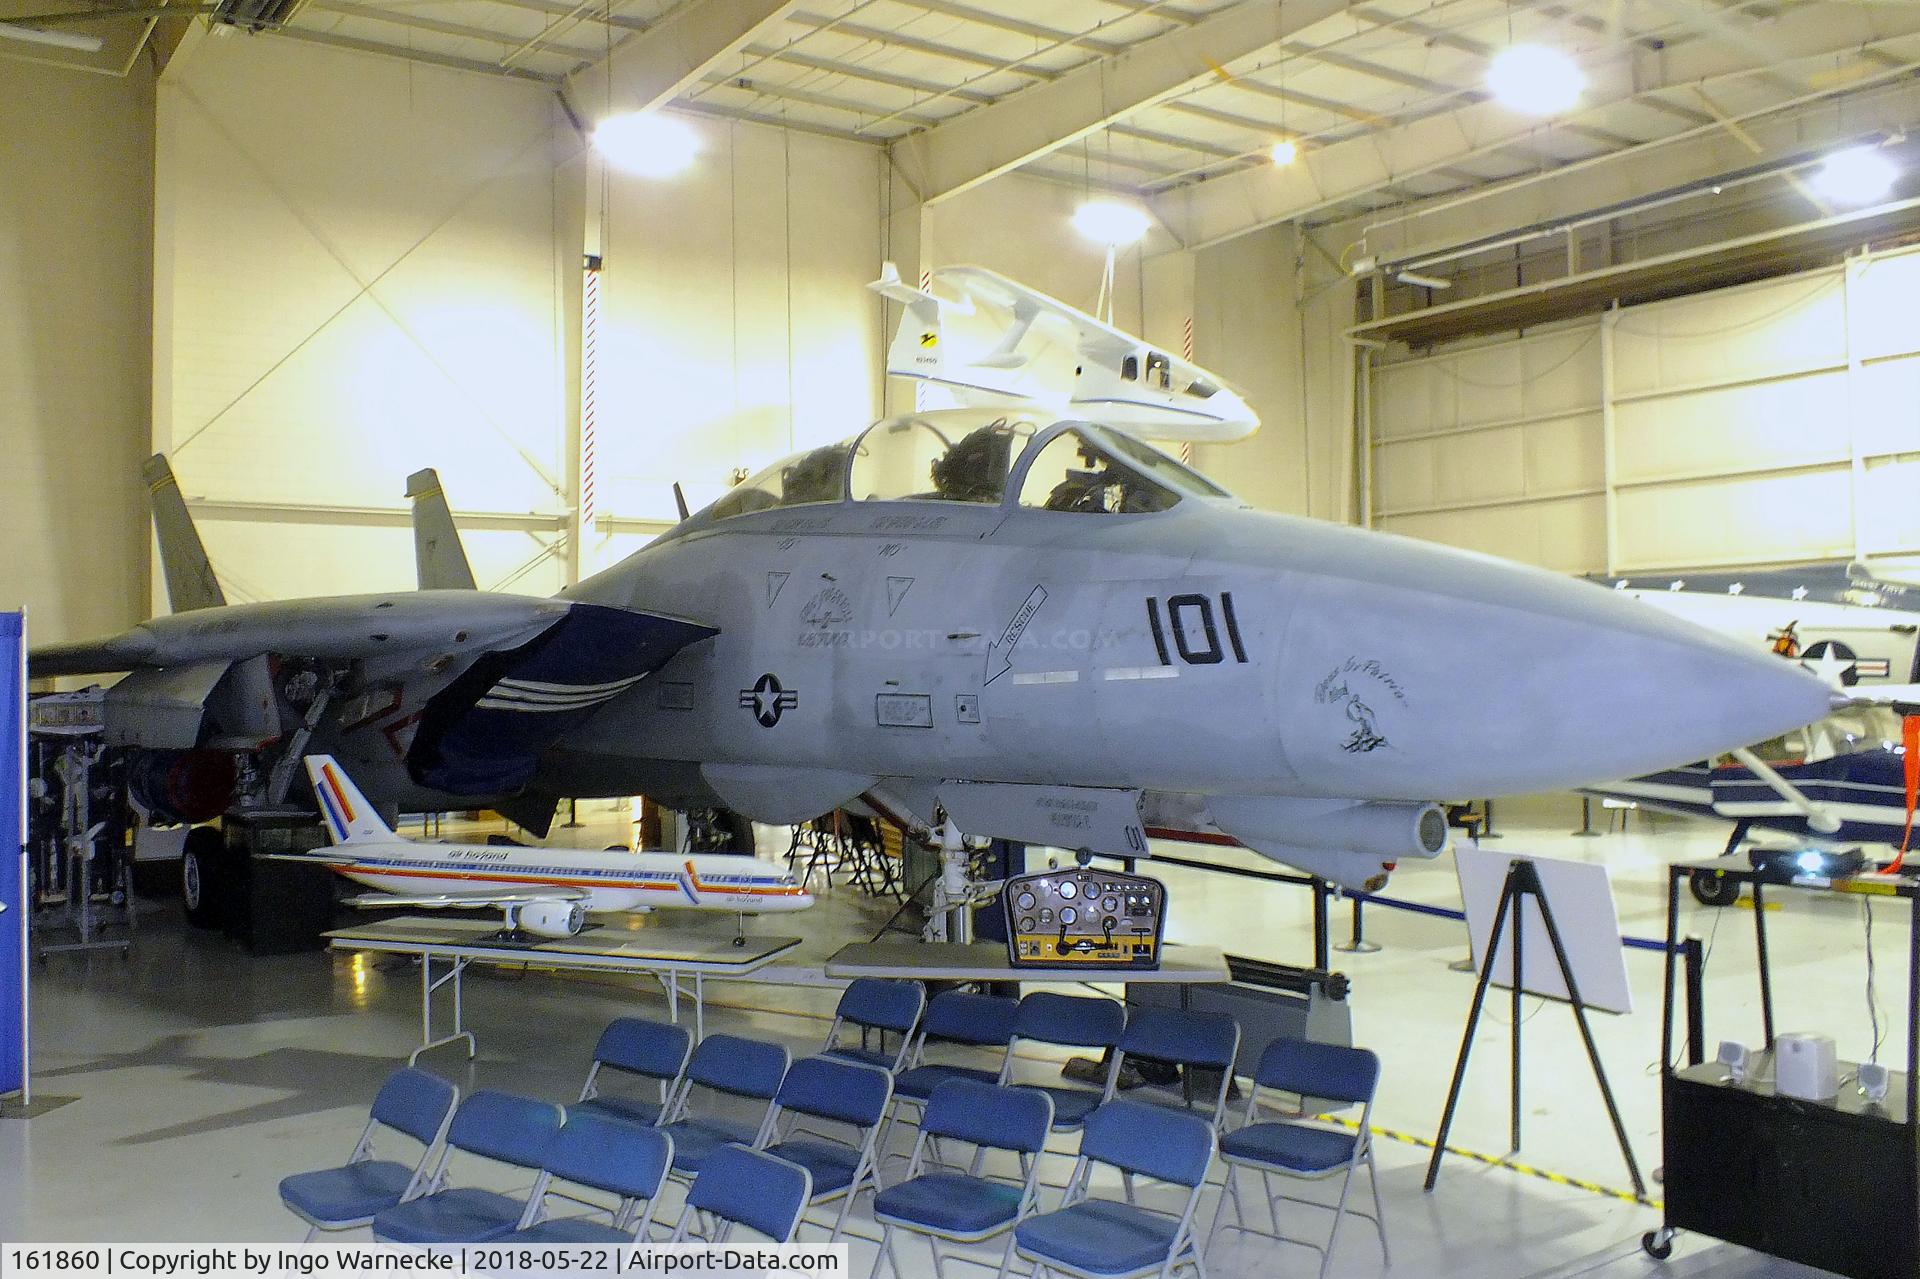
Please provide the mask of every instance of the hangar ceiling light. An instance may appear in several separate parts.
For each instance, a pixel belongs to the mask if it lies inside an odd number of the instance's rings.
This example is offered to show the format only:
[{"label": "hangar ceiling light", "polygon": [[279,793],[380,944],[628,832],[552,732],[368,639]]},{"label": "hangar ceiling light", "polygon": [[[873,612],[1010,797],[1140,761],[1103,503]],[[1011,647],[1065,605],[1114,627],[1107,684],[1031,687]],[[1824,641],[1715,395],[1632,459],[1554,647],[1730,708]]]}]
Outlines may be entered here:
[{"label": "hangar ceiling light", "polygon": [[1496,100],[1513,110],[1534,115],[1551,115],[1563,112],[1574,105],[1585,86],[1585,75],[1571,57],[1556,49],[1540,44],[1522,43],[1505,47],[1490,60],[1486,75],[1486,83]]},{"label": "hangar ceiling light", "polygon": [[1829,156],[1813,176],[1811,183],[1815,190],[1836,204],[1855,206],[1876,203],[1888,195],[1899,173],[1897,166],[1877,146],[1865,145],[1840,151]]},{"label": "hangar ceiling light", "polygon": [[1286,167],[1292,164],[1298,157],[1298,144],[1291,139],[1283,139],[1273,144],[1269,156],[1276,167]]},{"label": "hangar ceiling light", "polygon": [[1149,219],[1145,212],[1134,205],[1114,200],[1102,200],[1084,202],[1073,215],[1072,222],[1076,230],[1089,240],[1110,248],[1124,247],[1140,239],[1148,231]]},{"label": "hangar ceiling light", "polygon": [[683,171],[691,164],[699,149],[697,134],[680,119],[652,111],[611,117],[601,122],[593,132],[593,145],[615,167],[649,178],[670,178]]}]

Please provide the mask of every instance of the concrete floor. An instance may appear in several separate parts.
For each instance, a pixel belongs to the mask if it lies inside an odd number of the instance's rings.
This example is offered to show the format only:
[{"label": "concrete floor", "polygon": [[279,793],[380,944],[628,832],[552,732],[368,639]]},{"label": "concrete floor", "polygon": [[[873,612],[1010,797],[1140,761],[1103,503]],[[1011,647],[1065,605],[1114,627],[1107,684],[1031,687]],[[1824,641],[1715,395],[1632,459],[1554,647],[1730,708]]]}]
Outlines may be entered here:
[{"label": "concrete floor", "polygon": [[[296,1240],[302,1231],[274,1194],[279,1177],[345,1157],[378,1083],[419,1040],[417,970],[403,960],[321,953],[253,960],[223,939],[184,928],[172,903],[149,903],[133,958],[58,956],[34,970],[35,1097],[73,1099],[31,1120],[0,1119],[0,1232],[6,1240]],[[1424,1276],[1782,1276],[1818,1273],[1684,1235],[1664,1266],[1643,1257],[1636,1241],[1658,1216],[1644,1207],[1462,1159],[1449,1160],[1435,1193],[1421,1192],[1426,1150],[1384,1138],[1378,1146],[1395,1273]],[[1355,1038],[1384,1057],[1378,1125],[1429,1138],[1436,1128],[1473,981],[1448,967],[1468,950],[1460,923],[1376,908],[1366,926],[1380,953],[1335,956],[1352,979]],[[567,1100],[576,1094],[595,1035],[617,1014],[665,1015],[658,989],[638,979],[474,970],[467,980],[467,1023],[479,1033],[480,1057],[470,1066],[455,1048],[425,1062],[459,1083]],[[1780,1027],[1834,1034],[1844,1057],[1863,1056],[1869,1044],[1861,906],[1787,893],[1770,915]],[[1614,1188],[1628,1183],[1565,1007],[1528,999],[1525,1163]],[[1498,849],[1603,861],[1611,868],[1624,932],[1651,938],[1663,934],[1665,862],[1716,852],[1723,830],[1635,816],[1631,833],[1571,839],[1578,803],[1565,798],[1502,807]],[[1290,963],[1310,962],[1310,903],[1300,889],[1166,867],[1173,908],[1168,937]],[[1658,1164],[1660,957],[1628,951],[1635,1012],[1594,1017],[1595,1033],[1643,1169]],[[1685,899],[1688,929],[1714,942],[1708,972],[1708,1038],[1759,1039],[1750,910],[1709,911]],[[708,1027],[789,1041],[798,1055],[819,1046],[834,997],[832,990],[741,983],[710,986]],[[1452,1141],[1497,1155],[1506,1145],[1507,1003],[1490,1003]],[[872,936],[892,907],[836,887],[805,917],[759,921],[754,932],[805,934],[794,962],[817,964],[845,942]],[[1904,1060],[1905,909],[1882,903],[1875,938],[1886,1062]],[[1210,1257],[1214,1276],[1312,1276],[1318,1260],[1303,1250],[1225,1239]],[[1406,900],[1458,906],[1450,863],[1403,867],[1389,891]],[[1383,1272],[1365,1222],[1343,1235],[1334,1273],[1359,1277]],[[732,920],[661,915],[672,926],[731,930]],[[909,1244],[901,1255],[914,1274],[932,1274],[925,1251]],[[855,1273],[865,1276],[874,1249],[854,1241]],[[574,832],[583,846],[604,845],[607,826]],[[764,831],[763,848],[785,850],[784,832]],[[1211,1223],[1216,1193],[1208,1191],[1198,1219]],[[1025,1068],[1038,1081],[1054,1068],[1038,1059]],[[1070,1166],[1062,1156],[1045,1173],[1057,1182]],[[855,1229],[873,1232],[863,1203]]]}]

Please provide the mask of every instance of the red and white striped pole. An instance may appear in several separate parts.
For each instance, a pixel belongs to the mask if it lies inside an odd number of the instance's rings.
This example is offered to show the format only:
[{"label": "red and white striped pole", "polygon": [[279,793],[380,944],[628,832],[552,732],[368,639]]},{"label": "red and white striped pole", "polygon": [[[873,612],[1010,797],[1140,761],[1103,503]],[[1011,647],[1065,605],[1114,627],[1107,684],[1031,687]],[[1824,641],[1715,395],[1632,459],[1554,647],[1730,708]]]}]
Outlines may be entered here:
[{"label": "red and white striped pole", "polygon": [[583,295],[582,340],[580,526],[583,539],[591,528],[595,514],[596,423],[598,297],[599,257],[587,257]]},{"label": "red and white striped pole", "polygon": [[[927,382],[923,379],[919,379],[914,382],[916,412],[926,412],[929,388]],[[923,270],[919,276],[919,287],[923,292],[931,289],[931,271]]]},{"label": "red and white striped pole", "polygon": [[[1183,328],[1183,358],[1190,363],[1194,360],[1194,318],[1190,315],[1185,318]],[[1180,460],[1188,465],[1192,465],[1193,453],[1191,441],[1183,441],[1180,446]]]}]

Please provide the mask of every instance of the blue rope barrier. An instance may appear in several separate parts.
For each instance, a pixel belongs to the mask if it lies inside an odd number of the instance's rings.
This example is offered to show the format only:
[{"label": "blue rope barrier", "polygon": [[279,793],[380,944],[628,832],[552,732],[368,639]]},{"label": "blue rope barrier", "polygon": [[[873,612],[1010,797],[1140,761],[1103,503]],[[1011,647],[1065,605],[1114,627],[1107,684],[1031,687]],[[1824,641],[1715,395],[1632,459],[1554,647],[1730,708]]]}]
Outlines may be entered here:
[{"label": "blue rope barrier", "polygon": [[[1314,877],[1228,866],[1171,856],[1158,856],[1148,859],[1166,864],[1274,882],[1312,887]],[[1465,922],[1465,912],[1456,909],[1403,900],[1361,891],[1347,890],[1344,895],[1352,900],[1374,903],[1402,911]],[[1664,941],[1642,938],[1622,936],[1623,947],[1665,954],[1669,948]],[[1108,854],[1094,854],[1099,857],[1120,861],[1132,872],[1138,859]],[[1676,945],[1674,949],[1677,954],[1682,947]]]}]

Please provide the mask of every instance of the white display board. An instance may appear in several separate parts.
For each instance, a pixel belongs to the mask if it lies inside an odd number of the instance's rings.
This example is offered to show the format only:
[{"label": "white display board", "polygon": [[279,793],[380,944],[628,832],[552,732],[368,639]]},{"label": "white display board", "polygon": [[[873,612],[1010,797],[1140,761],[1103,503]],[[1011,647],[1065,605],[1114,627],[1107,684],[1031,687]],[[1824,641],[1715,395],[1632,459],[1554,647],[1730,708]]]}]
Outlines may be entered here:
[{"label": "white display board", "polygon": [[[1625,1014],[1633,1009],[1618,918],[1608,870],[1603,865],[1508,852],[1495,852],[1464,843],[1456,845],[1455,860],[1476,973],[1483,965],[1494,920],[1510,864],[1518,859],[1532,862],[1553,915],[1584,1005],[1592,1009]],[[1525,895],[1518,900],[1522,932],[1522,987],[1527,993],[1564,1000],[1569,996],[1536,901]],[[1512,936],[1515,923],[1508,921],[1495,954],[1491,983],[1508,988],[1513,986]]]}]

